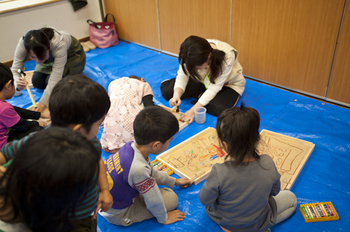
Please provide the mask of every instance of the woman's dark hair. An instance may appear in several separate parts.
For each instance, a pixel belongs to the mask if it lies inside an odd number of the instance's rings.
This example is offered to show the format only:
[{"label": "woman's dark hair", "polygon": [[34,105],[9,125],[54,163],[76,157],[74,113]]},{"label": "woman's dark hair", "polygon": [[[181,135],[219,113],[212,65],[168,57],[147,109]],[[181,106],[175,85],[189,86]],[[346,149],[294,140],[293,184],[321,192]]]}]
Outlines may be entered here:
[{"label": "woman's dark hair", "polygon": [[140,111],[136,117],[133,124],[135,142],[140,145],[145,145],[155,141],[159,141],[164,144],[168,140],[173,136],[179,131],[179,124],[177,119],[172,113],[165,109],[159,106],[149,106]]},{"label": "woman's dark hair", "polygon": [[[9,223],[20,221],[24,222],[32,231],[71,231],[75,227],[71,222],[74,218],[77,202],[85,197],[89,189],[96,186],[99,172],[99,153],[92,143],[85,138],[79,133],[67,128],[52,127],[38,132],[28,139],[15,156],[4,175],[0,180],[0,216],[7,218]],[[8,206],[13,210],[9,214],[14,216],[4,215]]]},{"label": "woman's dark hair", "polygon": [[53,38],[54,34],[54,30],[51,28],[41,28],[43,29],[36,30],[32,30],[26,33],[27,34],[23,37],[24,43],[25,48],[28,54],[29,53],[31,49],[35,55],[36,55],[38,59],[42,60],[45,58],[45,54],[47,50],[50,50],[50,40]]},{"label": "woman's dark hair", "polygon": [[[225,53],[220,50],[212,48],[207,40],[203,38],[196,36],[190,36],[182,43],[180,47],[179,58],[179,62],[186,75],[190,76],[195,80],[200,82],[202,78],[200,76],[197,71],[196,66],[200,66],[204,64],[208,59],[208,57],[210,61],[210,71],[209,75],[211,83],[215,83],[216,78],[217,78],[222,74],[223,70],[223,62],[225,62]],[[212,56],[209,58],[210,52]]]},{"label": "woman's dark hair", "polygon": [[260,139],[259,129],[260,123],[260,117],[258,111],[252,108],[246,107],[242,103],[240,107],[236,107],[225,110],[218,118],[216,127],[219,139],[222,146],[224,141],[228,147],[228,155],[226,158],[230,157],[234,165],[240,165],[246,156],[248,160],[253,159],[258,159],[260,158],[256,150],[257,145]]},{"label": "woman's dark hair", "polygon": [[14,80],[13,75],[9,67],[2,63],[0,63],[0,91],[2,91],[6,83],[11,80],[11,83],[14,84]]},{"label": "woman's dark hair", "polygon": [[57,126],[67,127],[73,124],[81,124],[84,127],[89,134],[92,124],[101,119],[108,112],[110,105],[110,99],[105,89],[99,84],[88,77],[81,74],[69,74],[57,83],[54,87],[50,96],[49,100],[50,116],[51,114],[52,125]]}]

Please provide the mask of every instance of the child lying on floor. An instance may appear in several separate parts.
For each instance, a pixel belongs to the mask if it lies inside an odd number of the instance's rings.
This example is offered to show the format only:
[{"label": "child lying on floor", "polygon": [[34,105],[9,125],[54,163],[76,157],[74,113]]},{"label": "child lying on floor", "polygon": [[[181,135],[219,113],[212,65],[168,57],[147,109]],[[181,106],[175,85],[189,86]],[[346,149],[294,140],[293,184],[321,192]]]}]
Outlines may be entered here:
[{"label": "child lying on floor", "polygon": [[132,76],[128,77],[124,77],[113,81],[109,84],[108,92],[111,102],[111,106],[104,121],[104,127],[101,140],[102,149],[107,152],[115,153],[124,145],[128,142],[134,140],[133,131],[133,122],[136,116],[143,108],[142,103],[146,107],[154,105],[153,100],[153,93],[149,84],[144,81],[144,78],[140,78],[136,76]]}]

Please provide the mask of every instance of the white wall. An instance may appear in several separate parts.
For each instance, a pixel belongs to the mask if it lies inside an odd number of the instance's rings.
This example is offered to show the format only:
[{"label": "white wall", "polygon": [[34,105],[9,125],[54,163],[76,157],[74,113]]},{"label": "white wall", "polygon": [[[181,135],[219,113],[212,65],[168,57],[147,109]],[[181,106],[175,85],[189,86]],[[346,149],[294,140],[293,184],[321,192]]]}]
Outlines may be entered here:
[{"label": "white wall", "polygon": [[95,21],[101,21],[101,16],[99,2],[98,0],[88,0],[88,4],[74,13],[71,3],[67,0],[61,1],[15,11],[3,13],[0,14],[0,44],[1,48],[0,57],[0,62],[5,62],[13,60],[14,52],[20,37],[26,34],[27,31],[34,29],[38,29],[46,25],[48,26],[52,26],[60,30],[66,31],[78,39],[79,39],[89,36],[89,27],[86,21],[88,19]]}]

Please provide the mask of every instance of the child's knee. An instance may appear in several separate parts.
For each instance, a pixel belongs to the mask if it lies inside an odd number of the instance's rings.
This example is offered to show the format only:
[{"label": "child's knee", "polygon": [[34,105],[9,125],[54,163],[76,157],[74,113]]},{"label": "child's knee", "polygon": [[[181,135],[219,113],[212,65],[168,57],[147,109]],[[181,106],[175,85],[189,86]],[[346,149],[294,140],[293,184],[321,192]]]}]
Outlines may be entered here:
[{"label": "child's knee", "polygon": [[161,191],[165,206],[165,208],[168,210],[166,211],[171,211],[177,208],[178,202],[178,197],[174,191],[169,188],[164,188],[159,190],[161,190]]}]

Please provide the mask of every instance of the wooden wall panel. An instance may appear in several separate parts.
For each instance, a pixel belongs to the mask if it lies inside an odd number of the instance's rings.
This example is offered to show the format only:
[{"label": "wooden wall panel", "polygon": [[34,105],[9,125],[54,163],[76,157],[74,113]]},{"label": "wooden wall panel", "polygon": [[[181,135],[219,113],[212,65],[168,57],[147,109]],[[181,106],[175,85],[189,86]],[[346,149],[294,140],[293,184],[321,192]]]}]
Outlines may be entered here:
[{"label": "wooden wall panel", "polygon": [[118,36],[122,39],[133,42],[137,43],[157,49],[160,49],[159,30],[157,7],[157,0],[104,0],[105,8],[105,13],[111,13],[115,16],[116,20],[116,24]]},{"label": "wooden wall panel", "polygon": [[328,94],[328,98],[350,104],[350,3],[348,0],[345,10],[342,26],[340,32],[339,39],[334,62],[333,71],[331,77],[330,85]]},{"label": "wooden wall panel", "polygon": [[218,39],[229,43],[230,41],[231,5],[231,0],[158,0],[159,8],[160,28],[162,45],[162,51],[178,54],[181,43],[190,35],[195,35],[209,39]]},{"label": "wooden wall panel", "polygon": [[339,28],[342,12],[345,0],[238,0],[234,0],[233,9],[232,40],[232,44],[239,52],[239,58],[244,70],[244,74],[269,82],[321,96],[325,96],[327,86],[334,52],[336,39]]}]

